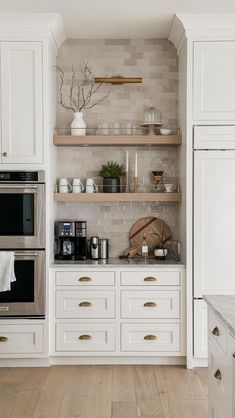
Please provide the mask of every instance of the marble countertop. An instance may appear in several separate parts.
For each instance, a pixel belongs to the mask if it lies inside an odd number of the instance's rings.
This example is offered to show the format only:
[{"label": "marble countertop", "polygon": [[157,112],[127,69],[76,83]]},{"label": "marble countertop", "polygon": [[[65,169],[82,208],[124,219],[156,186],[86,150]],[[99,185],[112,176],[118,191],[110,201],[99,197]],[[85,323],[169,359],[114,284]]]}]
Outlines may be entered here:
[{"label": "marble countertop", "polygon": [[89,260],[91,259],[83,260],[69,261],[59,260],[55,260],[51,263],[51,267],[83,267],[95,268],[99,267],[101,268],[106,266],[109,267],[118,267],[116,268],[124,267],[128,267],[132,268],[139,267],[164,267],[177,267],[181,266],[184,267],[184,263],[180,261],[170,260],[166,260],[162,261],[154,259],[143,260],[142,258],[118,259],[120,258],[110,258],[105,260]]},{"label": "marble countertop", "polygon": [[228,295],[205,295],[207,296],[203,296],[203,298],[207,304],[210,309],[217,315],[225,326],[229,330],[231,334],[235,337],[235,294],[234,296]]}]

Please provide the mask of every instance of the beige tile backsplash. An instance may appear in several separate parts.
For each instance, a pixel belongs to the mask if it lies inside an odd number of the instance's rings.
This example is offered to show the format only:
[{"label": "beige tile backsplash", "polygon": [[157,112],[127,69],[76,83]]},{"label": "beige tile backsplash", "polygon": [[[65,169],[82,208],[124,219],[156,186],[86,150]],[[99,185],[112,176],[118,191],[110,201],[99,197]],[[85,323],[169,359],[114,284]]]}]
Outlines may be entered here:
[{"label": "beige tile backsplash", "polygon": [[[65,71],[67,79],[72,63],[78,70],[81,64],[88,59],[96,76],[114,75],[135,76],[143,76],[143,84],[114,86],[108,99],[100,105],[89,111],[84,111],[84,117],[89,127],[95,127],[104,122],[126,122],[131,121],[135,125],[140,124],[143,119],[144,108],[153,104],[161,111],[163,126],[177,129],[177,111],[178,65],[175,47],[166,39],[157,40],[153,39],[145,40],[123,40],[67,40],[60,49],[57,62]],[[88,236],[96,235],[111,239],[110,256],[118,256],[129,246],[128,235],[131,226],[137,219],[147,216],[155,216],[164,219],[171,228],[175,239],[178,239],[178,203],[132,202],[119,202],[83,203],[57,203],[57,218],[88,220]],[[133,176],[135,151],[138,151],[138,175],[144,178],[144,191],[151,191],[153,186],[151,170],[164,170],[166,181],[178,183],[178,153],[176,147],[92,147],[68,148],[58,148],[58,177],[81,177],[84,182],[87,177],[93,177],[98,184],[102,184],[102,179],[97,175],[102,163],[112,160],[124,163],[125,159],[125,151],[129,150],[130,162],[130,175]],[[58,105],[57,110],[57,127],[61,133],[69,133],[70,125],[73,115]],[[110,85],[104,85],[103,91],[110,89]],[[68,78],[65,83],[68,89]]]}]

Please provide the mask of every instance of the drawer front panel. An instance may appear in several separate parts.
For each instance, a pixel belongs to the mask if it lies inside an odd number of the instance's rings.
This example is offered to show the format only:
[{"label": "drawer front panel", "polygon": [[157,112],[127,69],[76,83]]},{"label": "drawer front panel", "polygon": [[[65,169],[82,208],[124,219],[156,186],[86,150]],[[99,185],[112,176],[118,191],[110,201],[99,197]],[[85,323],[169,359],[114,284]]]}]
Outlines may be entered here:
[{"label": "drawer front panel", "polygon": [[140,286],[138,285],[145,286],[176,286],[180,285],[180,271],[154,271],[143,271],[121,272],[121,285],[128,286]]},{"label": "drawer front panel", "polygon": [[43,326],[42,324],[28,325],[29,324],[23,325],[21,324],[17,325],[6,324],[8,325],[0,325],[0,354],[7,354],[42,353],[43,351],[43,345],[44,337]]},{"label": "drawer front panel", "polygon": [[209,325],[208,329],[209,335],[226,353],[227,351],[227,333],[226,329],[219,319],[210,311],[209,312]]},{"label": "drawer front panel", "polygon": [[114,298],[115,292],[111,291],[100,291],[86,290],[88,291],[78,290],[73,291],[67,290],[57,290],[56,293],[56,318],[61,318],[114,318],[115,304]]},{"label": "drawer front panel", "polygon": [[56,285],[61,286],[95,286],[99,285],[112,286],[115,284],[115,273],[112,271],[68,271],[64,272],[56,272]]},{"label": "drawer front panel", "polygon": [[227,359],[226,354],[214,343],[214,339],[209,338],[209,375],[208,373],[210,391],[216,399],[218,404],[223,411],[227,411],[228,404],[227,399],[229,392],[229,380]]},{"label": "drawer front panel", "polygon": [[122,324],[122,351],[147,352],[176,352],[180,351],[180,324]]},{"label": "drawer front panel", "polygon": [[114,351],[115,347],[115,328],[114,324],[95,324],[89,323],[85,324],[69,323],[60,323],[56,325],[56,351],[71,352],[87,352],[110,351]]},{"label": "drawer front panel", "polygon": [[158,290],[150,291],[145,290],[141,291],[121,291],[121,310],[123,318],[166,318],[172,318],[176,319],[180,318],[180,291],[164,291]]}]

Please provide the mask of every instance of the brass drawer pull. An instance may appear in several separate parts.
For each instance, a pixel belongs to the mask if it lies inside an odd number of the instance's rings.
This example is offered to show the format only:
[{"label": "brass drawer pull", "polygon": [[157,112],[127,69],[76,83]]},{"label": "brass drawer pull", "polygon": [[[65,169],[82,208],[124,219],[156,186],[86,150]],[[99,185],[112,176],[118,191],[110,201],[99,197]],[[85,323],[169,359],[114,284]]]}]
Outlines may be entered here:
[{"label": "brass drawer pull", "polygon": [[157,281],[157,278],[149,276],[150,277],[146,277],[145,276],[144,281],[148,282],[152,282]]},{"label": "brass drawer pull", "polygon": [[91,340],[92,338],[92,336],[88,335],[80,335],[79,338],[79,340]]},{"label": "brass drawer pull", "polygon": [[215,336],[219,336],[220,334],[219,329],[217,326],[212,330],[212,334]]},{"label": "brass drawer pull", "polygon": [[4,336],[0,336],[0,342],[7,342],[8,340],[8,338]]},{"label": "brass drawer pull", "polygon": [[80,302],[79,305],[81,307],[88,307],[92,306],[92,303],[87,301],[83,301],[85,302]]},{"label": "brass drawer pull", "polygon": [[214,376],[217,380],[221,381],[222,379],[222,375],[220,370],[218,368],[214,374]]},{"label": "brass drawer pull", "polygon": [[158,305],[154,302],[146,302],[145,304],[144,302],[144,307],[155,307]]},{"label": "brass drawer pull", "polygon": [[92,278],[85,276],[81,277],[79,279],[80,282],[88,282],[92,281]]},{"label": "brass drawer pull", "polygon": [[144,336],[144,339],[147,340],[156,340],[157,338],[157,336],[153,335],[148,335]]},{"label": "brass drawer pull", "polygon": [[233,358],[235,358],[235,352],[232,354]]}]

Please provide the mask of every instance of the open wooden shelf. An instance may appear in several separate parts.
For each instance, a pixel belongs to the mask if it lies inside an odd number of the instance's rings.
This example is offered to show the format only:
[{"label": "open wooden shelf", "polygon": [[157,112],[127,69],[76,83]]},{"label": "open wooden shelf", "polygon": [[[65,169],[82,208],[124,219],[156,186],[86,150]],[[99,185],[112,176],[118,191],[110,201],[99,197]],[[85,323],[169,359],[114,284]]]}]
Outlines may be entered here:
[{"label": "open wooden shelf", "polygon": [[54,200],[60,202],[90,202],[115,201],[119,202],[123,201],[127,201],[131,202],[136,201],[140,202],[141,201],[151,201],[155,202],[159,201],[164,202],[177,202],[181,201],[181,193],[77,193],[79,194],[71,193],[54,193]]},{"label": "open wooden shelf", "polygon": [[58,135],[54,135],[54,145],[59,146],[87,146],[91,145],[95,146],[120,145],[132,146],[141,145],[172,145],[176,146],[181,144],[181,136],[175,135],[135,135],[121,136],[117,135],[109,136],[91,135],[83,136]]}]

